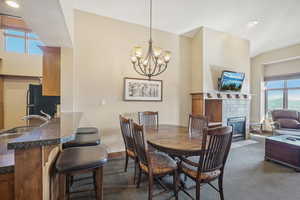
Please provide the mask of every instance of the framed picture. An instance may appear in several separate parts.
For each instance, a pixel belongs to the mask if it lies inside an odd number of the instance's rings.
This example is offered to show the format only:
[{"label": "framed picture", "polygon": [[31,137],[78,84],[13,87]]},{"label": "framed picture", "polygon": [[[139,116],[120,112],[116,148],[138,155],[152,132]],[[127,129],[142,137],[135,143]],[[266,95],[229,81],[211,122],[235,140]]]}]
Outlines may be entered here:
[{"label": "framed picture", "polygon": [[162,80],[153,80],[133,78],[124,78],[124,101],[162,101],[163,91],[163,85]]}]

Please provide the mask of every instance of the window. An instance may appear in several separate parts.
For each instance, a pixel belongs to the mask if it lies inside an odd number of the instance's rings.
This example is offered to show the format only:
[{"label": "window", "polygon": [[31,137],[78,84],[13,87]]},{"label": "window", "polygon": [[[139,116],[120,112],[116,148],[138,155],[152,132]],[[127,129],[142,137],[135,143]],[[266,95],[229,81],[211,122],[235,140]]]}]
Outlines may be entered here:
[{"label": "window", "polygon": [[44,45],[39,40],[37,35],[33,33],[26,32],[12,29],[7,29],[4,31],[5,45],[5,51],[10,52],[22,53],[27,54],[33,55],[34,54],[38,55],[42,55],[42,50],[37,46]]},{"label": "window", "polygon": [[275,109],[289,109],[296,110],[300,111],[300,79],[287,79],[289,80],[284,80],[266,81],[265,84],[265,88],[266,108],[265,106],[266,113]]}]

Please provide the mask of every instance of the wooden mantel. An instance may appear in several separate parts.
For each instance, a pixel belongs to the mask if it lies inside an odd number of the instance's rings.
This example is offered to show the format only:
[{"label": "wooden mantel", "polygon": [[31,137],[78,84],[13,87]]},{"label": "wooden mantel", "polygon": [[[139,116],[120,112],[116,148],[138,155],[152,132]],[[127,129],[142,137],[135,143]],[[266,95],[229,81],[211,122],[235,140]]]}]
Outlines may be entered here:
[{"label": "wooden mantel", "polygon": [[222,92],[214,91],[212,92],[195,92],[189,93],[193,96],[201,96],[202,99],[251,99],[252,94],[247,93],[233,92]]},{"label": "wooden mantel", "polygon": [[223,100],[233,99],[240,100],[250,100],[251,98],[251,94],[247,93],[225,92],[220,92],[217,91],[213,92],[197,92],[191,93],[192,99],[192,114],[199,115],[203,115],[208,117],[210,122],[222,122],[222,104]]}]

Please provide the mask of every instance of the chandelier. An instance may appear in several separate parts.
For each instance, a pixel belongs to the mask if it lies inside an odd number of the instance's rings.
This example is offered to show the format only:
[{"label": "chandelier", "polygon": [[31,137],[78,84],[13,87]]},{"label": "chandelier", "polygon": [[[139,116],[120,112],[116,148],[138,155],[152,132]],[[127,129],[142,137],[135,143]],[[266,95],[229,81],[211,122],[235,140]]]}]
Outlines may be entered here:
[{"label": "chandelier", "polygon": [[143,76],[145,76],[151,79],[151,77],[160,75],[161,74],[166,70],[171,57],[171,52],[169,51],[163,51],[161,48],[157,47],[153,47],[152,36],[152,0],[150,0],[150,36],[148,50],[145,56],[143,56],[143,50],[141,46],[136,46],[133,48],[133,52],[131,57],[131,61],[133,65],[134,70],[139,74]]}]

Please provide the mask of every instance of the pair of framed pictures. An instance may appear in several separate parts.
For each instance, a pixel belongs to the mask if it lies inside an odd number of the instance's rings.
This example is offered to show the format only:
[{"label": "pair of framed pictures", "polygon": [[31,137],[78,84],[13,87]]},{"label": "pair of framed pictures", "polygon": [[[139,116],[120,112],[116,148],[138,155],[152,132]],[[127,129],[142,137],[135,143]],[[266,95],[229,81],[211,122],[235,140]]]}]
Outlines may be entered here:
[{"label": "pair of framed pictures", "polygon": [[131,78],[126,78],[128,77],[124,78],[124,101],[162,101],[163,93],[163,84],[162,80],[145,79]]}]

